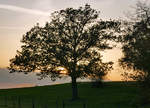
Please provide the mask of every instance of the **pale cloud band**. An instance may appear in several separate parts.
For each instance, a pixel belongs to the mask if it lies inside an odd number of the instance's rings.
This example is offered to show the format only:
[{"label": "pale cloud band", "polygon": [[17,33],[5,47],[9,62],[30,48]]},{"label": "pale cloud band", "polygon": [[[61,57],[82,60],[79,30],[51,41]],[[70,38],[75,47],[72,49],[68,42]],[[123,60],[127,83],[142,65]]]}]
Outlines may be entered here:
[{"label": "pale cloud band", "polygon": [[16,6],[12,5],[2,4],[0,4],[0,9],[3,9],[12,11],[21,12],[29,14],[39,15],[46,16],[50,16],[50,13],[49,12],[45,12],[38,10],[30,9]]},{"label": "pale cloud band", "polygon": [[4,29],[13,30],[26,30],[26,28],[24,27],[17,27],[5,26],[0,26],[0,29]]}]

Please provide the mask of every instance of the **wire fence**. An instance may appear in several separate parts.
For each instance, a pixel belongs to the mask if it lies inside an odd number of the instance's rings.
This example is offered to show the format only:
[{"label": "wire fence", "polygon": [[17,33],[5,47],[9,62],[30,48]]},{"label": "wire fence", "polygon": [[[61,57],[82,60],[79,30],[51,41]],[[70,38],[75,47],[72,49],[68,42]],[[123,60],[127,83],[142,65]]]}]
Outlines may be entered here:
[{"label": "wire fence", "polygon": [[65,100],[58,97],[55,99],[51,100],[50,101],[48,97],[42,97],[38,98],[34,97],[16,96],[0,96],[0,108],[87,108],[87,105],[85,100],[83,100],[77,103],[72,102],[74,101],[69,100]]},{"label": "wire fence", "polygon": [[0,108],[150,108],[150,107],[140,107],[136,105],[137,106],[131,106],[127,107],[120,105],[122,106],[117,105],[116,107],[116,105],[114,106],[108,107],[104,105],[98,106],[100,105],[94,105],[88,104],[87,100],[83,99],[81,99],[78,101],[67,100],[62,98],[63,97],[58,97],[54,98],[45,96],[41,97],[35,96],[36,97],[30,96],[31,97],[27,96],[11,96],[3,95],[5,96],[0,96]]}]

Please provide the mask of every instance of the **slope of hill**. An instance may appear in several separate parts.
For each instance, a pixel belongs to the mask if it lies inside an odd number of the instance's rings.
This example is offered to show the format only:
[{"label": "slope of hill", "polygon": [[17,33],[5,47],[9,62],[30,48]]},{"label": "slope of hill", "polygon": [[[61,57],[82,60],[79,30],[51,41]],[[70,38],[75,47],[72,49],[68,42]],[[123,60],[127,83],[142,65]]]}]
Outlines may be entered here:
[{"label": "slope of hill", "polygon": [[[35,108],[46,108],[47,105],[47,108],[62,108],[64,102],[66,108],[134,108],[134,103],[138,98],[137,93],[138,95],[138,90],[134,82],[124,83],[126,82],[105,82],[104,84],[104,88],[93,88],[91,87],[91,83],[78,83],[79,93],[80,99],[76,101],[71,101],[71,85],[70,83],[55,85],[47,86],[35,87],[27,88],[23,88],[0,90],[0,108],[6,108],[3,106],[8,104],[9,108],[18,107],[20,101],[21,105],[21,108],[33,108],[33,103]],[[150,108],[150,106],[145,106],[141,108]],[[46,106],[44,107],[41,106]]]}]

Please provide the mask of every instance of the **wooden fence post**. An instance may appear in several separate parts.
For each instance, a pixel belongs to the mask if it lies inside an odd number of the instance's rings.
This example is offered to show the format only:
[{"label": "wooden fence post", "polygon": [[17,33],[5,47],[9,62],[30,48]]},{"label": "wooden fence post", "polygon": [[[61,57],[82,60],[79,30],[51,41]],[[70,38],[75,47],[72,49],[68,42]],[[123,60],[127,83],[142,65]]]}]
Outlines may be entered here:
[{"label": "wooden fence post", "polygon": [[86,108],[86,105],[84,101],[83,106],[83,108]]},{"label": "wooden fence post", "polygon": [[58,108],[58,100],[56,98],[56,108]]},{"label": "wooden fence post", "polygon": [[64,99],[62,103],[63,107],[64,108],[65,108],[65,104]]},{"label": "wooden fence post", "polygon": [[16,104],[15,103],[15,97],[12,96],[11,98],[12,100],[12,107],[15,108]]},{"label": "wooden fence post", "polygon": [[18,108],[21,108],[21,99],[19,95],[18,100]]},{"label": "wooden fence post", "polygon": [[86,103],[84,99],[83,102],[83,108],[86,108]]},{"label": "wooden fence post", "polygon": [[35,108],[35,105],[33,97],[32,100],[32,108]]}]

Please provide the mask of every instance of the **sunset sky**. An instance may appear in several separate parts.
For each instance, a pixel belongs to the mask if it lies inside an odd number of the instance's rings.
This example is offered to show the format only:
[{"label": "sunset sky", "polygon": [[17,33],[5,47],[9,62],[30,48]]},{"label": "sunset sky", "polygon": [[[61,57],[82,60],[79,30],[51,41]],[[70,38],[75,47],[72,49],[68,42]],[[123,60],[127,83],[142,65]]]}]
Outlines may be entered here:
[{"label": "sunset sky", "polygon": [[[26,33],[32,27],[38,23],[42,26],[43,25],[44,25],[46,21],[49,21],[50,17],[50,13],[51,13],[57,10],[64,9],[68,7],[78,8],[79,6],[83,6],[87,3],[91,5],[92,8],[96,9],[101,12],[100,17],[103,19],[114,19],[125,18],[125,13],[126,13],[131,10],[129,9],[136,4],[137,0],[0,0],[0,68],[4,68],[8,66],[9,64],[9,60],[13,57],[15,56],[17,48],[19,50],[21,45],[20,41],[22,37],[22,35]],[[121,51],[117,48],[111,51],[108,51],[104,57],[104,59],[109,60],[117,61],[120,56],[121,56]],[[120,75],[118,71],[119,71],[117,66],[115,66],[115,70],[111,72],[112,73],[108,75],[110,79],[111,80],[121,80]],[[0,75],[1,77],[1,72]]]}]

